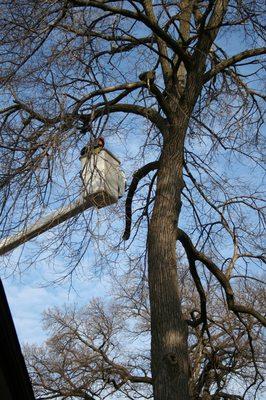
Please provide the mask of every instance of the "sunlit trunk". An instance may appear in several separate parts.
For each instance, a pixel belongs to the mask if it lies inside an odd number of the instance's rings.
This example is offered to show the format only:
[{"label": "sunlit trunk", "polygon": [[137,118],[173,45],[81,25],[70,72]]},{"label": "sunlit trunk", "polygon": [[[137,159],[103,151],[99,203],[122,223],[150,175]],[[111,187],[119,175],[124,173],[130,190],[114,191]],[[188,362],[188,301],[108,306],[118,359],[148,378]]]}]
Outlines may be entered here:
[{"label": "sunlit trunk", "polygon": [[151,329],[152,333],[151,356],[151,361],[154,395],[154,400],[189,400],[188,386],[189,376],[189,365],[187,339],[188,335],[186,323],[182,317],[178,280],[178,268],[176,252],[176,228],[181,207],[181,194],[183,186],[182,170],[183,166],[183,145],[186,126],[178,126],[177,131],[171,130],[165,139],[158,172],[157,189],[157,194],[149,229],[148,246],[149,284],[151,311]]}]

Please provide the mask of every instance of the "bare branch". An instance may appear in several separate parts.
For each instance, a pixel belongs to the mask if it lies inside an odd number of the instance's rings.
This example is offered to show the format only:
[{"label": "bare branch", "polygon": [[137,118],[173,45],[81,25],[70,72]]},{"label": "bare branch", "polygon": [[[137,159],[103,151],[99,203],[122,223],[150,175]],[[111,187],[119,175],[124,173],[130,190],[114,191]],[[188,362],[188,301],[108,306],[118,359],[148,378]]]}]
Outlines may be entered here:
[{"label": "bare branch", "polygon": [[159,161],[155,161],[148,164],[147,164],[141,168],[133,174],[133,178],[129,187],[125,206],[125,210],[126,220],[125,227],[123,235],[123,240],[128,240],[130,236],[132,219],[132,203],[139,181],[152,171],[158,169],[159,165]]},{"label": "bare branch", "polygon": [[215,65],[215,67],[205,73],[204,78],[203,78],[205,83],[219,73],[224,71],[226,69],[233,65],[234,65],[243,60],[254,57],[258,55],[266,54],[266,47],[261,47],[263,48],[259,48],[247,50],[242,52],[227,59],[222,61]]},{"label": "bare branch", "polygon": [[187,234],[179,228],[177,230],[177,238],[182,244],[186,250],[187,254],[189,254],[195,260],[201,261],[209,270],[216,278],[220,283],[225,291],[227,300],[228,308],[236,313],[244,313],[249,314],[253,316],[265,326],[266,326],[266,319],[258,312],[250,307],[238,304],[235,303],[234,294],[231,286],[229,280],[223,272],[216,266],[214,262],[209,259],[206,255],[196,250],[191,240]]}]

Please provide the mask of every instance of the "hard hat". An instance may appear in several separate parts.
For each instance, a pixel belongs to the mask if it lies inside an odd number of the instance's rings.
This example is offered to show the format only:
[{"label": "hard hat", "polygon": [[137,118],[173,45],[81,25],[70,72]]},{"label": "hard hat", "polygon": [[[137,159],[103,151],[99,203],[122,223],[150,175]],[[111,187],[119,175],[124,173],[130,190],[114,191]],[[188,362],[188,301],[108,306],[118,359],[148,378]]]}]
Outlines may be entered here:
[{"label": "hard hat", "polygon": [[102,147],[104,147],[105,143],[105,141],[103,137],[99,137],[98,140],[98,142],[99,146],[101,141]]}]

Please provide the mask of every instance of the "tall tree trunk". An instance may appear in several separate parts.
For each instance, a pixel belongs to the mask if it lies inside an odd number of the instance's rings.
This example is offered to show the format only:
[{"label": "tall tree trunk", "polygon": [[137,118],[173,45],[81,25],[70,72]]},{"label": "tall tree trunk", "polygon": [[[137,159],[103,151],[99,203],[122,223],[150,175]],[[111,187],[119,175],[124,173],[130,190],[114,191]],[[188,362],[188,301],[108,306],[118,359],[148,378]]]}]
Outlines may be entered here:
[{"label": "tall tree trunk", "polygon": [[182,317],[177,274],[176,239],[176,231],[181,205],[181,194],[183,187],[183,180],[182,175],[184,138],[187,125],[187,121],[182,120],[182,127],[179,119],[178,130],[172,129],[165,137],[157,181],[157,193],[148,235],[148,260],[152,339],[151,348],[151,365],[154,382],[154,400],[189,400],[188,382],[189,378],[189,366],[187,340],[187,326]]}]

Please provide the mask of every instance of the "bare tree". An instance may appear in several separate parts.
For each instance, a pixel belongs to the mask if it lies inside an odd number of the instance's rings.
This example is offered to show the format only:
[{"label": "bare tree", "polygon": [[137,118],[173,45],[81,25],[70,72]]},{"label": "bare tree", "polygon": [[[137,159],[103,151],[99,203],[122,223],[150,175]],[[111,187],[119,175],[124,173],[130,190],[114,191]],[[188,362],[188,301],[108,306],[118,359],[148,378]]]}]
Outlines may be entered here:
[{"label": "bare tree", "polygon": [[[124,241],[132,235],[143,259],[147,262],[151,319],[151,373],[154,399],[189,399],[189,376],[188,327],[200,327],[201,335],[211,334],[208,317],[211,313],[206,296],[206,280],[198,270],[203,270],[219,283],[231,317],[236,316],[245,328],[252,347],[252,338],[245,317],[265,325],[265,319],[259,309],[250,302],[241,302],[234,294],[235,280],[252,280],[264,260],[262,239],[263,227],[263,194],[260,180],[262,165],[261,145],[262,103],[265,97],[261,92],[263,42],[263,2],[212,0],[206,2],[181,0],[176,2],[72,0],[66,1],[1,1],[1,82],[3,90],[1,116],[1,190],[3,198],[1,214],[4,235],[24,226],[52,206],[76,198],[80,188],[77,165],[78,149],[90,136],[95,137],[102,133],[128,148],[135,138],[136,127],[141,128],[142,142],[126,201]],[[72,245],[69,253],[71,273],[80,262],[95,231],[94,217],[86,219],[81,216],[63,227],[55,252],[69,239]],[[184,249],[189,263],[189,270],[201,302],[188,320],[183,314],[178,276],[181,269],[177,254],[177,242]],[[100,237],[108,229],[107,245],[118,241],[117,224],[111,236],[110,223],[100,226]],[[112,245],[109,264],[117,259]],[[83,225],[87,234],[77,239]]]},{"label": "bare tree", "polygon": [[[115,300],[107,302],[98,298],[91,301],[89,305],[80,309],[75,307],[48,310],[44,315],[44,325],[49,334],[45,344],[41,346],[29,345],[24,349],[28,366],[36,393],[37,399],[63,398],[70,399],[153,399],[149,349],[150,337],[150,319],[147,281],[143,283],[141,291],[136,271],[118,280],[112,290]],[[261,325],[247,316],[244,326],[236,316],[232,317],[225,308],[224,300],[219,296],[221,290],[211,285],[207,291],[208,305],[211,310],[211,316],[208,320],[208,331],[204,334],[199,326],[190,328],[189,335],[190,373],[190,390],[191,398],[196,400],[242,399],[246,397],[252,399],[261,389],[263,366],[263,342]],[[183,276],[182,302],[185,315],[195,314],[199,300],[196,290],[191,292],[191,277]],[[245,297],[256,306],[260,306],[263,299],[261,295],[261,285],[257,284],[255,289],[247,288]],[[238,287],[237,292],[243,302],[243,288]],[[255,340],[251,352],[249,341],[251,334]],[[250,336],[245,335],[247,328]],[[192,305],[194,309],[191,313]]]}]

